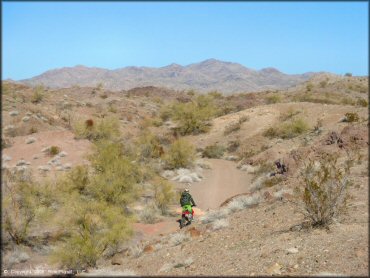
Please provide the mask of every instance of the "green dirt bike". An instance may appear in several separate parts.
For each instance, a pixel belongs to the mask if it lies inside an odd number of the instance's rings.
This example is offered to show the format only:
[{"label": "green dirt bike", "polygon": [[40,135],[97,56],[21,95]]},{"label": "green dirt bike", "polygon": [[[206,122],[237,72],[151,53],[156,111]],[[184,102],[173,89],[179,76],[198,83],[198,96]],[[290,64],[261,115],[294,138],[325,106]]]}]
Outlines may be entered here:
[{"label": "green dirt bike", "polygon": [[190,225],[193,220],[194,212],[193,208],[192,210],[193,205],[188,205],[184,206],[184,209],[183,209],[181,218],[179,222],[180,222],[180,229],[188,225]]}]

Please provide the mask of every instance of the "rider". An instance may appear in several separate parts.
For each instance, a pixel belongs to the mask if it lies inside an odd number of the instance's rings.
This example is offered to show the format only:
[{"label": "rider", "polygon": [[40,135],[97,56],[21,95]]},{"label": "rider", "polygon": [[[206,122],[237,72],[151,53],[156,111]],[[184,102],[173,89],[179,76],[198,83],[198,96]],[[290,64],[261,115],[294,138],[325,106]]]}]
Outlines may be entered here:
[{"label": "rider", "polygon": [[196,205],[190,193],[189,194],[189,189],[186,189],[182,192],[180,200],[180,204],[182,207],[182,211],[184,212],[187,210],[191,213],[193,214],[193,211],[192,206],[196,206]]}]

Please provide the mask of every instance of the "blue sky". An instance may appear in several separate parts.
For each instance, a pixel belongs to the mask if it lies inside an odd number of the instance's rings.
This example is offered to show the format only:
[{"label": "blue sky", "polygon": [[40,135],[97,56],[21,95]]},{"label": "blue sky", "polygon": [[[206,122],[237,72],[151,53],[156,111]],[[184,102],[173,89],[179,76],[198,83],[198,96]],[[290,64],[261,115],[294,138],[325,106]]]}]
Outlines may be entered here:
[{"label": "blue sky", "polygon": [[249,68],[260,69],[267,67],[274,67],[289,74],[313,71],[328,71],[340,74],[350,72],[356,75],[368,75],[368,2],[264,2],[260,3],[254,2],[130,2],[10,2],[3,2],[2,19],[2,78],[18,80],[32,77],[50,69],[68,66],[82,65],[114,69],[127,66],[142,66],[159,67],[174,63],[185,65],[212,58],[239,63]]}]

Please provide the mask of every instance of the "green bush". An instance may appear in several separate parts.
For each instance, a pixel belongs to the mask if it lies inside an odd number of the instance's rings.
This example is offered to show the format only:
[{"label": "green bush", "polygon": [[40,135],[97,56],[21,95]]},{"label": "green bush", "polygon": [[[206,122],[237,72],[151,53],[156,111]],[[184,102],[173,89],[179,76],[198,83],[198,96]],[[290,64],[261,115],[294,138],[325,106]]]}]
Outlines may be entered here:
[{"label": "green bush", "polygon": [[119,143],[114,143],[106,141],[101,141],[95,145],[96,152],[90,156],[91,165],[97,174],[93,176],[90,184],[88,184],[88,191],[90,195],[97,199],[101,199],[111,204],[121,205],[125,205],[130,203],[138,197],[139,190],[136,184],[142,180],[142,173],[139,165],[133,162],[130,158],[125,156],[123,152],[123,146]]},{"label": "green bush", "polygon": [[277,95],[273,95],[266,97],[266,100],[267,104],[272,104],[281,102],[281,96]]},{"label": "green bush", "polygon": [[139,137],[137,141],[139,160],[142,161],[153,158],[158,158],[162,156],[163,152],[164,152],[158,137],[151,133],[147,131],[144,131]]},{"label": "green bush", "polygon": [[61,149],[57,146],[51,146],[49,150],[48,149],[48,153],[50,156],[54,156],[58,154],[59,152],[60,154]]},{"label": "green bush", "polygon": [[103,256],[104,252],[110,249],[115,251],[120,244],[124,242],[132,233],[130,226],[130,220],[119,207],[111,205],[102,201],[88,201],[80,197],[71,197],[71,202],[67,216],[64,220],[69,230],[69,236],[64,239],[57,247],[52,254],[52,260],[59,263],[63,267],[74,269],[84,269],[88,267],[95,267],[97,260]]},{"label": "green bush", "polygon": [[264,136],[271,138],[280,137],[278,138],[287,139],[293,138],[295,137],[306,132],[309,128],[307,123],[302,119],[297,119],[284,123],[277,127],[271,127],[264,132]]},{"label": "green bush", "polygon": [[352,164],[350,160],[346,160],[343,164],[339,164],[338,155],[322,154],[318,161],[309,160],[309,161],[301,173],[304,181],[304,187],[302,191],[299,187],[297,190],[302,197],[303,205],[303,213],[311,222],[312,226],[324,226],[330,224],[333,219],[339,217],[342,212],[344,212],[347,206],[348,194],[348,187],[352,184],[349,179],[351,164]]},{"label": "green bush", "polygon": [[165,166],[168,169],[186,168],[187,167],[192,166],[193,162],[195,158],[195,153],[194,146],[183,139],[179,139],[174,142],[170,147],[164,158]]},{"label": "green bush", "polygon": [[225,151],[225,147],[219,145],[213,144],[215,145],[210,145],[205,148],[202,153],[203,158],[204,157],[211,158],[221,158],[223,155]]},{"label": "green bush", "polygon": [[172,108],[173,118],[178,124],[178,130],[181,135],[193,134],[197,134],[207,132],[210,128],[210,119],[217,114],[217,110],[214,104],[212,96],[200,95],[192,102],[175,104]]},{"label": "green bush", "polygon": [[[106,117],[101,119],[95,124],[93,120],[81,121],[77,121],[73,124],[73,128],[77,138],[83,138],[88,139],[95,142],[101,140],[113,140],[118,139],[120,135],[119,124],[119,120],[115,117]],[[92,125],[91,126],[90,121],[92,121]]]},{"label": "green bush", "polygon": [[162,214],[166,214],[168,211],[168,207],[174,200],[175,194],[173,190],[173,186],[167,181],[163,179],[157,179],[154,183],[154,198],[155,204],[160,210]]}]

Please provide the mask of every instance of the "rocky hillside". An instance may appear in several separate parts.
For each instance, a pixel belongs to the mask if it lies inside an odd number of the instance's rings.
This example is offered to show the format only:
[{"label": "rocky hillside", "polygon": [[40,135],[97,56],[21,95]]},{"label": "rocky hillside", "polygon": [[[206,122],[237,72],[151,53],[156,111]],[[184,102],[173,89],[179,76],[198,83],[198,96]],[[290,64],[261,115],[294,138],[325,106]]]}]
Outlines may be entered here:
[{"label": "rocky hillside", "polygon": [[[118,92],[99,87],[44,88],[9,82],[2,83],[2,173],[3,219],[9,219],[2,227],[2,272],[12,270],[17,275],[26,270],[31,274],[57,274],[57,270],[84,269],[78,275],[119,276],[136,275],[140,276],[167,275],[171,276],[230,275],[255,276],[268,275],[351,275],[366,276],[368,272],[368,121],[368,78],[323,75],[288,89],[229,95],[214,93],[199,95],[193,92],[182,92],[150,86]],[[326,225],[315,225],[304,213],[304,191],[306,183],[302,174],[311,160],[315,162],[310,169],[321,169],[327,165],[318,161],[332,155],[339,155],[334,168],[343,172],[336,176],[348,178],[346,206]],[[185,187],[189,188],[197,204],[194,223],[180,230],[177,221],[179,217],[178,195]],[[274,163],[277,159],[287,165],[288,172],[278,174]],[[186,157],[189,164],[170,166]],[[102,242],[109,242],[109,248],[103,248]],[[343,173],[346,164],[351,169]],[[119,191],[124,181],[128,185]],[[123,208],[122,200],[128,202]]]},{"label": "rocky hillside", "polygon": [[38,76],[20,81],[22,83],[30,85],[44,84],[46,86],[55,88],[70,87],[75,85],[93,87],[102,82],[105,89],[114,90],[128,90],[136,87],[149,86],[154,86],[165,87],[177,90],[187,90],[194,89],[202,92],[206,92],[216,90],[228,94],[238,92],[243,92],[260,91],[268,89],[281,89],[291,87],[309,79],[316,74],[314,73],[297,74],[293,75],[285,74],[273,68],[266,68],[259,71],[247,68],[237,63],[225,62],[213,59],[209,59],[199,63],[196,63],[185,66],[174,64],[159,68],[141,67],[127,67],[114,70],[82,66],[68,67],[48,71]]}]

